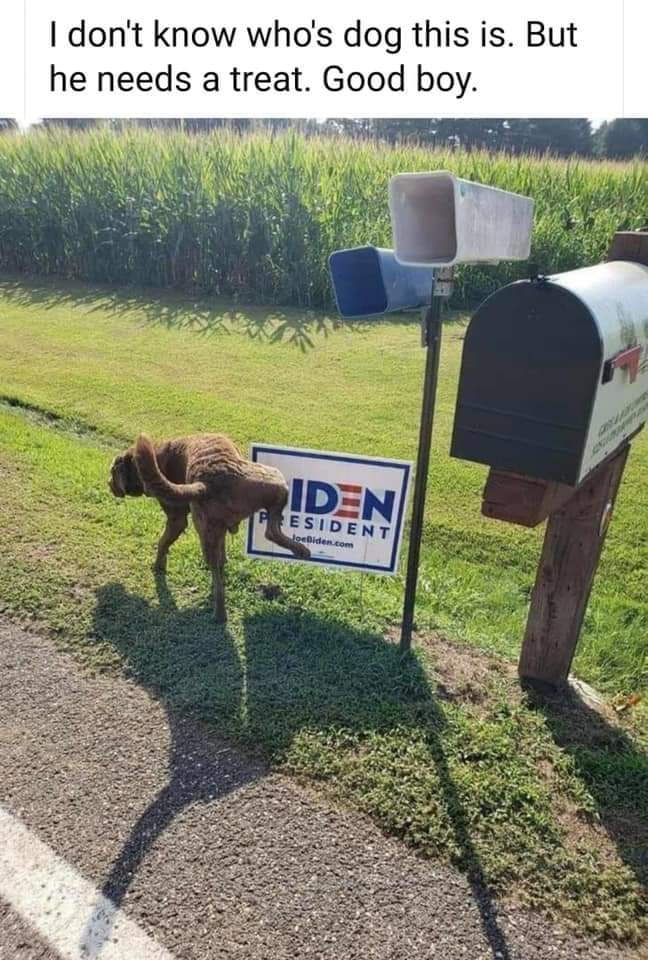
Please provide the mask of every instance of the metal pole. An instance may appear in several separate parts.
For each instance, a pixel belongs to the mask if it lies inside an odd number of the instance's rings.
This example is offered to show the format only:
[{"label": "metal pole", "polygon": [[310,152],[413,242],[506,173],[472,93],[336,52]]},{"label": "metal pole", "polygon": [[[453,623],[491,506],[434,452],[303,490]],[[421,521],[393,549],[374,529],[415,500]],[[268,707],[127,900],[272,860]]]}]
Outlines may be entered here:
[{"label": "metal pole", "polygon": [[411,526],[400,644],[400,649],[403,654],[410,652],[413,627],[418,574],[425,505],[438,377],[442,329],[441,317],[443,296],[437,295],[438,290],[434,290],[431,305],[423,314],[423,340],[426,352],[423,395]]}]

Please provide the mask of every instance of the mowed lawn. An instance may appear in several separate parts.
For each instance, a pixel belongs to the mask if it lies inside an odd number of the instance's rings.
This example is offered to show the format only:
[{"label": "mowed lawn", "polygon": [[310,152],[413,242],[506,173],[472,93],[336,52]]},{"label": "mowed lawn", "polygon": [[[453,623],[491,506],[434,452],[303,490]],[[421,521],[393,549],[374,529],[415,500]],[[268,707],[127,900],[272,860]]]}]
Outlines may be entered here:
[{"label": "mowed lawn", "polygon": [[[8,281],[0,285],[1,311],[0,396],[48,411],[96,431],[129,441],[144,430],[159,438],[203,429],[228,432],[244,450],[253,440],[416,460],[423,355],[415,320],[343,325],[333,316],[222,305],[208,306],[173,297],[109,296],[87,287],[24,286]],[[544,530],[529,531],[482,518],[479,512],[487,468],[451,459],[448,455],[465,320],[446,325],[418,607],[418,625],[440,627],[465,641],[517,657]],[[575,673],[611,694],[644,689],[648,678],[648,432],[636,439],[599,572],[575,664]],[[344,595],[345,613],[375,624],[399,617],[403,580],[333,575],[308,570],[295,575],[307,585],[333,584],[332,593]],[[129,512],[131,504],[112,506]]]},{"label": "mowed lawn", "polygon": [[[449,459],[448,453],[465,318],[447,322],[416,621],[424,636],[415,657],[403,664],[393,639],[402,601],[403,580],[327,572],[304,565],[256,563],[243,558],[242,533],[231,540],[227,578],[229,626],[215,627],[208,604],[208,581],[193,533],[171,551],[167,583],[156,582],[150,567],[162,522],[155,503],[112,499],[106,485],[111,457],[142,430],[159,437],[204,430],[228,432],[244,449],[254,440],[415,460],[423,358],[417,322],[398,318],[380,323],[340,324],[334,316],[255,308],[148,293],[113,293],[81,285],[28,282],[0,281],[0,515],[4,542],[0,557],[0,612],[38,620],[96,670],[120,667],[174,705],[192,711],[294,774],[320,783],[425,853],[453,860],[485,888],[566,917],[592,933],[637,942],[642,934],[648,767],[637,724],[620,729],[593,713],[533,702],[517,690],[512,665],[518,652],[543,534],[482,519],[479,512],[486,468]],[[648,441],[636,440],[589,609],[574,671],[614,698],[646,689],[648,626]]]}]

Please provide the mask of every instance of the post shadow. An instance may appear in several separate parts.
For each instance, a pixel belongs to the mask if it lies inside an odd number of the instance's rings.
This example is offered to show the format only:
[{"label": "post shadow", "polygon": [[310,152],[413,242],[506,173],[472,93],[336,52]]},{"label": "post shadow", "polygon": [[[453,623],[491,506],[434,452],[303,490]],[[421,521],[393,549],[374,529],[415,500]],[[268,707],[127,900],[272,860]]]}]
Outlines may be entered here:
[{"label": "post shadow", "polygon": [[526,694],[529,705],[542,714],[555,743],[573,758],[579,777],[586,786],[596,806],[597,818],[615,845],[620,858],[633,872],[641,885],[648,886],[648,752],[617,723],[606,718],[604,711],[588,704],[579,691],[568,683],[556,690],[548,686],[526,684]]},{"label": "post shadow", "polygon": [[[466,874],[492,956],[501,960],[510,960],[511,955],[479,857],[471,836],[469,823],[449,767],[441,736],[446,721],[440,703],[418,661],[412,656],[403,659],[397,645],[370,631],[353,628],[342,622],[318,617],[297,609],[269,612],[247,618],[244,624],[247,677],[248,723],[253,730],[262,724],[270,725],[281,750],[287,748],[295,735],[309,727],[337,729],[348,725],[360,733],[387,731],[398,725],[419,724],[422,716],[426,718],[427,746],[438,777],[449,822],[460,854],[456,865]],[[272,670],[280,679],[268,695],[268,673]],[[312,678],[304,690],[303,677]]]}]

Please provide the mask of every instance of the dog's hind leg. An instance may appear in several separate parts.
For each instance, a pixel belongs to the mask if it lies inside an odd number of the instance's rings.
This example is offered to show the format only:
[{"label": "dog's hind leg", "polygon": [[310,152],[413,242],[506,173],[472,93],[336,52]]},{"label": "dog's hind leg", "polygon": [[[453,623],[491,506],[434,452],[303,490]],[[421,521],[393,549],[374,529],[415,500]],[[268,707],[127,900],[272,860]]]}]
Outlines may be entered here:
[{"label": "dog's hind leg", "polygon": [[208,550],[208,562],[212,577],[212,592],[215,618],[218,623],[225,623],[227,619],[225,603],[225,589],[224,580],[226,557],[225,538],[227,529],[223,526],[218,532],[213,531]]},{"label": "dog's hind leg", "polygon": [[287,501],[287,493],[280,504],[268,508],[267,513],[268,514],[265,535],[266,539],[292,552],[297,558],[306,560],[310,558],[311,554],[307,547],[285,535],[281,529],[282,513]]},{"label": "dog's hind leg", "polygon": [[226,623],[226,618],[224,575],[226,558],[225,541],[227,530],[226,525],[222,522],[211,519],[199,508],[193,506],[192,511],[195,525],[199,535],[205,561],[211,573],[212,583],[212,593],[215,617],[218,623]]},{"label": "dog's hind leg", "polygon": [[158,544],[156,560],[154,566],[155,573],[164,573],[166,570],[168,551],[172,544],[177,540],[187,527],[187,510],[176,510],[164,509],[167,517],[166,525]]}]

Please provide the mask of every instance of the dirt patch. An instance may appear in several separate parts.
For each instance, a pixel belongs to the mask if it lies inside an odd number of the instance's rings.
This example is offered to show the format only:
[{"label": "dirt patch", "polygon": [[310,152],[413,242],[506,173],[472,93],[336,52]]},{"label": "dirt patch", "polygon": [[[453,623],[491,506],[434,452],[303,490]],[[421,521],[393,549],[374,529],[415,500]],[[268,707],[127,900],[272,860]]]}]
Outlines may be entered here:
[{"label": "dirt patch", "polygon": [[[430,655],[432,674],[440,697],[451,702],[487,706],[505,695],[511,705],[527,704],[530,708],[549,707],[554,718],[559,716],[570,733],[570,745],[602,747],[621,749],[626,741],[628,727],[623,721],[623,717],[604,696],[583,681],[570,677],[568,685],[555,691],[549,689],[537,690],[522,687],[514,663],[502,657],[463,643],[453,641],[432,632],[419,632],[412,641],[416,647],[422,648]],[[393,625],[385,635],[390,642],[398,643],[401,629]],[[596,718],[597,723],[592,724],[592,716]]]},{"label": "dirt patch", "polygon": [[9,464],[5,461],[0,460],[0,480],[4,481],[15,476],[17,472],[14,466]]},{"label": "dirt patch", "polygon": [[[432,632],[416,633],[414,641],[417,647],[424,649],[431,659],[432,675],[438,697],[449,702],[470,705],[484,714],[496,700],[501,701],[503,692],[511,703],[518,705],[522,702],[523,694],[518,681],[515,666],[508,661],[468,645],[454,642]],[[398,628],[392,627],[386,636],[393,642],[397,642],[399,637]]]},{"label": "dirt patch", "polygon": [[601,821],[589,815],[583,813],[574,802],[561,795],[554,798],[553,813],[564,833],[564,842],[567,849],[574,851],[582,847],[596,850],[603,862],[609,865],[619,865],[619,850],[617,844]]},{"label": "dirt patch", "polygon": [[56,547],[51,544],[35,544],[27,550],[27,556],[31,559],[41,561],[50,559],[56,555]]}]

